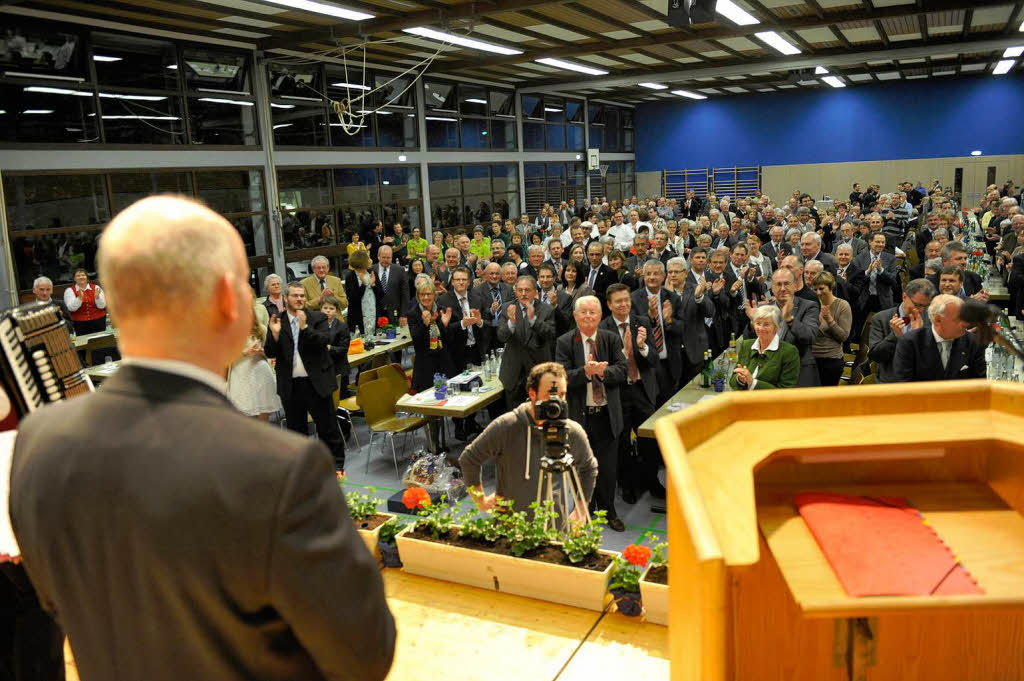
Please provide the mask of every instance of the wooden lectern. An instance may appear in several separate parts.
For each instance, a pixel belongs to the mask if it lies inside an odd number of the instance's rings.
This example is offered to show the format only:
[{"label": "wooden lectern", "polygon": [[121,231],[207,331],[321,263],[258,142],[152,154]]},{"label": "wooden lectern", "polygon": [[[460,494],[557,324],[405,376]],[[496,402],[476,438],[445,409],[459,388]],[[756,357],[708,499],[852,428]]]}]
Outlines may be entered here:
[{"label": "wooden lectern", "polygon": [[[668,472],[669,489],[671,678],[675,681],[912,681],[1002,681],[1024,677],[1024,384],[974,380],[834,388],[779,390],[725,394],[659,420],[655,427]],[[832,491],[852,494],[903,496],[915,506],[986,592],[982,595],[853,598],[847,595],[793,503],[794,494],[804,491]]]}]

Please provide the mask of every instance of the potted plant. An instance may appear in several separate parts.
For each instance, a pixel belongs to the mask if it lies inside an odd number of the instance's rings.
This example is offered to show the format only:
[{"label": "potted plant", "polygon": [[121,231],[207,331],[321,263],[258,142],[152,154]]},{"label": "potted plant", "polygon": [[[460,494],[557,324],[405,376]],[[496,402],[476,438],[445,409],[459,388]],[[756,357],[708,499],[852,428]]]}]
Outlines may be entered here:
[{"label": "potted plant", "polygon": [[542,506],[533,503],[529,510],[514,511],[511,502],[502,502],[494,510],[463,519],[458,517],[456,510],[444,503],[431,506],[427,500],[419,506],[420,519],[402,530],[396,537],[405,570],[418,575],[599,611],[604,610],[608,585],[615,553],[599,550],[605,514],[599,513],[588,525],[573,527],[561,532],[552,528],[555,511],[550,501]]},{"label": "potted plant", "polygon": [[439,400],[443,400],[446,398],[448,377],[444,374],[440,373],[436,373],[433,377],[433,386],[435,399]]},{"label": "potted plant", "polygon": [[383,567],[403,567],[395,540],[395,536],[406,526],[406,523],[400,523],[396,517],[380,526],[378,536],[378,546]]},{"label": "potted plant", "polygon": [[[668,626],[668,588],[667,543],[654,544],[654,549],[639,582],[639,586],[642,597],[645,621]],[[649,541],[655,543],[659,539],[655,536],[650,536]]]},{"label": "potted plant", "polygon": [[[345,494],[346,502],[351,516],[356,528],[367,547],[379,563],[381,559],[381,554],[379,546],[379,536],[382,526],[390,522],[394,522],[396,518],[394,514],[378,512],[377,508],[382,502],[372,494],[377,490],[373,488],[367,488],[368,493],[352,491]],[[339,486],[343,484],[344,479],[338,472]]]},{"label": "potted plant", "polygon": [[377,324],[378,334],[383,333],[387,339],[394,339],[396,336],[396,329],[390,318],[386,316],[382,316],[377,319]]},{"label": "potted plant", "polygon": [[713,388],[715,392],[722,393],[724,390],[725,383],[728,378],[726,368],[723,363],[716,363],[712,377]]}]

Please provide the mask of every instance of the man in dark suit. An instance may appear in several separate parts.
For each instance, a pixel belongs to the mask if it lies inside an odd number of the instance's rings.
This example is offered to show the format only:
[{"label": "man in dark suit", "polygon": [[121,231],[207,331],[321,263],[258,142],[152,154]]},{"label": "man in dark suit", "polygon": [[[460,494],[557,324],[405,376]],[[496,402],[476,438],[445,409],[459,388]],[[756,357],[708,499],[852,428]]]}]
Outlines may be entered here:
[{"label": "man in dark suit", "polygon": [[691,190],[687,192],[686,197],[681,207],[686,218],[690,220],[696,220],[697,216],[700,214],[703,203],[701,199],[695,196],[695,192]]},{"label": "man in dark suit", "polygon": [[619,334],[598,328],[601,318],[601,305],[594,296],[584,296],[576,301],[574,313],[577,328],[559,337],[556,344],[555,361],[565,367],[568,377],[568,394],[569,416],[583,426],[598,464],[598,476],[592,501],[595,510],[607,511],[608,527],[620,533],[626,528],[617,515],[614,502],[616,486],[617,440],[623,432],[623,418],[619,388],[627,383],[628,366]]},{"label": "man in dark suit", "polygon": [[862,252],[867,250],[867,245],[861,237],[856,236],[854,225],[850,222],[844,222],[840,224],[839,233],[839,237],[835,239],[832,250],[832,254],[836,255],[840,245],[846,244],[851,248],[852,257],[856,257]]},{"label": "man in dark suit", "polygon": [[[664,266],[658,261],[648,261],[644,267],[644,285],[631,295],[631,307],[639,314],[646,315],[650,323],[652,333],[650,343],[661,368],[657,373],[659,387],[658,404],[664,402],[675,392],[684,370],[684,356],[682,350],[684,325],[680,297],[674,293],[663,288],[665,276]],[[685,296],[686,299],[692,300],[692,296]]]},{"label": "man in dark suit", "polygon": [[[587,273],[585,281],[599,299],[604,301],[608,286],[618,281],[616,274],[609,266],[603,263],[604,250],[602,245],[597,242],[591,242],[587,247],[587,256],[590,268]],[[607,317],[608,311],[602,306],[602,315]],[[603,305],[607,305],[606,301]]]},{"label": "man in dark suit", "polygon": [[569,208],[567,202],[563,201],[560,205],[559,209],[556,214],[560,223],[564,228],[570,225],[571,221],[575,216],[575,212]]},{"label": "man in dark suit", "polygon": [[[772,285],[776,303],[783,316],[784,326],[780,331],[781,340],[795,345],[800,353],[801,364],[798,387],[820,386],[820,380],[815,359],[812,353],[812,345],[818,330],[820,309],[820,303],[814,303],[794,295],[796,276],[790,269],[783,267],[774,272],[772,278]],[[748,317],[752,318],[757,306],[750,305],[747,309]],[[748,327],[746,337],[753,337],[752,330]]]},{"label": "man in dark suit", "polygon": [[894,255],[884,251],[887,238],[883,233],[877,232],[872,235],[869,245],[869,251],[861,254],[851,264],[851,271],[848,281],[859,296],[855,306],[864,315],[894,306],[901,296],[901,284],[899,280],[899,267]]},{"label": "man in dark suit", "polygon": [[480,310],[484,324],[480,327],[481,352],[486,355],[504,345],[498,341],[497,332],[497,327],[500,322],[501,312],[507,304],[514,300],[513,288],[501,281],[501,268],[497,263],[491,262],[485,268],[483,277],[484,281],[480,286],[473,287],[470,291],[470,300],[471,308]]},{"label": "man in dark suit", "polygon": [[937,258],[941,258],[942,243],[932,240],[927,243],[924,247],[924,256],[920,263],[912,267],[909,271],[912,279],[922,278],[926,277],[925,270],[925,265],[928,260]]},{"label": "man in dark suit", "polygon": [[303,435],[308,435],[307,413],[312,416],[318,436],[329,448],[334,456],[338,470],[344,471],[345,457],[345,444],[334,414],[332,394],[338,387],[333,361],[327,349],[331,337],[325,315],[317,311],[305,311],[305,292],[300,283],[292,282],[288,284],[286,297],[287,311],[284,319],[275,315],[271,318],[264,350],[268,358],[276,358],[275,367],[278,394],[282,400],[288,429]]},{"label": "man in dark suit", "polygon": [[553,307],[556,329],[556,338],[565,333],[572,327],[572,301],[569,295],[563,290],[558,290],[554,266],[549,262],[545,262],[538,269],[539,298]]},{"label": "man in dark suit", "polygon": [[[351,678],[377,681],[388,675],[396,636],[378,569],[352,524],[325,446],[243,416],[225,397],[224,367],[236,358],[253,324],[245,248],[232,225],[205,207],[178,197],[157,196],[144,199],[122,212],[106,227],[100,243],[100,275],[119,326],[124,365],[100,391],[43,408],[21,422],[13,456],[9,513],[25,566],[44,607],[56,616],[72,641],[78,673],[85,679],[215,679],[227,681]],[[151,302],[154,285],[167,304],[190,311],[188,325]],[[159,279],[139,280],[140,266]]]},{"label": "man in dark suit", "polygon": [[927,309],[936,294],[934,286],[925,279],[916,279],[909,282],[902,295],[902,301],[899,306],[880,311],[871,319],[869,331],[869,349],[868,358],[876,363],[878,371],[877,382],[884,383],[894,382],[893,361],[898,340],[908,331],[928,326]]},{"label": "man in dark suit", "polygon": [[626,258],[625,265],[626,271],[631,273],[638,279],[643,278],[643,266],[649,258],[650,242],[646,235],[637,235],[634,239],[633,247],[635,251],[635,255],[631,255]]},{"label": "man in dark suit", "polygon": [[774,263],[779,264],[779,254],[786,255],[790,254],[792,250],[789,245],[782,240],[786,229],[778,224],[769,228],[769,241],[762,246],[761,251],[767,257]]},{"label": "man in dark suit", "polygon": [[636,431],[656,410],[658,404],[658,360],[650,344],[653,334],[649,319],[633,312],[630,289],[624,284],[619,283],[609,286],[607,293],[611,314],[600,322],[599,328],[617,334],[622,343],[627,362],[627,381],[619,390],[624,429],[618,440],[618,457],[617,476],[624,502],[634,504],[645,489],[657,498],[664,498],[665,491],[657,477],[660,455],[655,441],[650,438],[637,438],[635,454],[629,434],[631,430]]},{"label": "man in dark suit", "polygon": [[822,250],[822,241],[821,236],[813,232],[809,232],[802,235],[800,243],[800,247],[805,263],[814,260],[820,261],[824,267],[824,269],[833,275],[833,277],[837,276],[837,264],[834,256]]},{"label": "man in dark suit", "polygon": [[444,256],[444,263],[436,265],[435,272],[436,280],[443,286],[446,291],[451,289],[451,277],[453,272],[461,263],[461,255],[458,249],[453,247],[446,250]]},{"label": "man in dark suit", "polygon": [[538,299],[538,288],[535,280],[528,276],[522,276],[517,279],[514,292],[516,300],[504,306],[497,328],[497,340],[505,345],[499,372],[499,377],[504,387],[507,405],[518,405],[526,399],[526,380],[533,365],[552,360],[552,346],[556,335],[553,307]]},{"label": "man in dark suit", "polygon": [[941,293],[934,298],[928,309],[929,325],[906,332],[897,342],[893,364],[894,381],[902,382],[980,378],[985,378],[987,367],[984,356],[984,350],[966,330],[967,324],[960,319],[961,298]]},{"label": "man in dark suit", "polygon": [[[469,270],[461,265],[455,268],[451,279],[452,289],[438,298],[437,307],[442,310],[452,309],[452,315],[446,328],[446,344],[450,375],[454,376],[464,371],[468,365],[481,365],[484,356],[482,352],[482,340],[483,318],[479,308],[474,308],[469,298]],[[473,416],[466,418],[453,418],[456,439],[465,440],[474,433],[483,432]]]},{"label": "man in dark suit", "polygon": [[[942,267],[955,266],[960,269],[962,276],[962,289],[959,294],[966,297],[971,297],[983,291],[983,283],[978,273],[966,271],[967,257],[966,247],[960,241],[949,241],[941,248]],[[928,278],[940,290],[940,272]]]},{"label": "man in dark suit", "polygon": [[379,310],[383,316],[388,316],[403,326],[407,326],[407,319],[403,316],[409,307],[410,301],[409,297],[410,293],[406,269],[392,262],[393,252],[391,246],[383,245],[378,251],[379,262],[374,268],[376,279],[379,283],[382,294],[377,304]]}]

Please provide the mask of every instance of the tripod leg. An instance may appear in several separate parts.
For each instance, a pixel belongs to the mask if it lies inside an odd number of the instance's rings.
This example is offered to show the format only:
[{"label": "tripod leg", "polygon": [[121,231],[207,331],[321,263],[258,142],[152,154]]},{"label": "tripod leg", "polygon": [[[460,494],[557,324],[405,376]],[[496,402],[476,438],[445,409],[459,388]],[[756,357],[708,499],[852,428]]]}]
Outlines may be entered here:
[{"label": "tripod leg", "polygon": [[591,518],[588,505],[587,500],[583,498],[582,485],[575,467],[570,467],[571,475],[574,483],[573,490],[573,497],[576,503],[581,504],[586,522],[590,522]]}]

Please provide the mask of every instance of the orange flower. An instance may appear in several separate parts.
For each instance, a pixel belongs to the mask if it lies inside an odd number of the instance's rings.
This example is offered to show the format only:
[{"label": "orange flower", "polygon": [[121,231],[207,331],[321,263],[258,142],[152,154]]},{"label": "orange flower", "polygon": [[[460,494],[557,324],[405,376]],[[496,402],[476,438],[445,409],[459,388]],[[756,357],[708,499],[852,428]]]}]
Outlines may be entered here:
[{"label": "orange flower", "polygon": [[429,494],[423,488],[417,487],[412,487],[406,489],[402,497],[403,504],[407,509],[412,510],[419,509],[425,507],[430,506],[431,502]]},{"label": "orange flower", "polygon": [[640,567],[646,566],[652,554],[651,548],[641,545],[634,544],[626,547],[623,551],[622,556],[631,564]]}]

